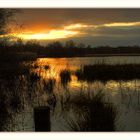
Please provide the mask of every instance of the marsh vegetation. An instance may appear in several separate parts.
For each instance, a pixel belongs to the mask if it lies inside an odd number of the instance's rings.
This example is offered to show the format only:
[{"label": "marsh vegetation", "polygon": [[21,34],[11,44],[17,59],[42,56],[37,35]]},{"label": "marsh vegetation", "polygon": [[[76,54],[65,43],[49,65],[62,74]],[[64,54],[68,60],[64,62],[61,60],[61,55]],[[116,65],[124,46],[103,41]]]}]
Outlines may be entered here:
[{"label": "marsh vegetation", "polygon": [[[51,110],[51,131],[106,131],[131,130],[139,130],[139,126],[135,127],[135,126],[130,129],[131,123],[135,124],[139,119],[137,118],[140,105],[139,77],[139,64],[118,64],[118,62],[115,64],[106,64],[106,61],[97,64],[97,60],[95,64],[81,66],[77,60],[73,61],[79,65],[75,65],[70,58],[69,62],[69,66],[67,69],[67,64],[63,63],[67,60],[65,59],[60,59],[56,60],[50,59],[39,59],[35,61],[25,62],[16,63],[16,66],[11,64],[1,67],[1,73],[0,100],[0,109],[1,115],[0,117],[1,131],[24,131],[28,130],[33,131],[35,126],[31,123],[33,118],[32,113],[33,109],[40,106],[49,106]],[[135,120],[132,121],[132,119],[129,115],[129,111],[133,113]],[[82,76],[77,75],[77,70],[79,73],[79,68]],[[65,64],[64,66],[57,65],[56,61],[60,64]],[[126,124],[125,121],[127,121],[127,127],[123,128]],[[27,120],[30,116],[31,120]],[[26,129],[28,125],[30,129]],[[79,61],[84,63],[84,61]],[[61,124],[61,127],[58,126]]]},{"label": "marsh vegetation", "polygon": [[96,64],[92,65],[85,65],[80,69],[75,72],[77,73],[75,73],[79,80],[82,80],[85,81],[83,80],[92,81],[90,82],[98,80],[104,81],[113,80],[119,80],[126,81],[136,79],[140,79],[140,64],[117,64],[113,65],[107,64]]}]

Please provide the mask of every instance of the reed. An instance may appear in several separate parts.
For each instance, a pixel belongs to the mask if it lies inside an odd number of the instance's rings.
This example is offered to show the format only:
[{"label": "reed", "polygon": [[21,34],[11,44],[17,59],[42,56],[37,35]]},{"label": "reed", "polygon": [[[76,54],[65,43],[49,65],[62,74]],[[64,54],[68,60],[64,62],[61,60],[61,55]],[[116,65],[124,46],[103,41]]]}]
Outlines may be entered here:
[{"label": "reed", "polygon": [[70,70],[65,69],[65,70],[60,71],[60,77],[62,85],[64,85],[64,86],[68,84],[71,80],[71,74]]}]

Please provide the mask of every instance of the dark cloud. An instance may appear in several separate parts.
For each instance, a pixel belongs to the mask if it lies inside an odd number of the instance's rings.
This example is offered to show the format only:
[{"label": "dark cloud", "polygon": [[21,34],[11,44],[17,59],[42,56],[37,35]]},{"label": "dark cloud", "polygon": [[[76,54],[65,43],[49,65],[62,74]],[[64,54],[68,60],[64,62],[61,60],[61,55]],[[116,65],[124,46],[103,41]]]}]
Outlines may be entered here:
[{"label": "dark cloud", "polygon": [[140,26],[138,27],[105,27],[93,28],[89,28],[81,30],[81,32],[85,33],[86,36],[87,34],[89,35],[100,36],[98,35],[102,36],[105,35],[103,36],[107,35],[105,36],[120,36],[124,35],[127,36],[131,36],[140,35]]},{"label": "dark cloud", "polygon": [[49,26],[61,26],[65,24],[76,23],[98,24],[101,24],[115,22],[125,22],[140,21],[140,9],[23,9],[22,12],[17,15],[18,19],[24,23],[29,25],[39,23],[45,24]]},{"label": "dark cloud", "polygon": [[114,36],[109,36],[104,35],[100,36],[89,36],[73,38],[71,38],[77,42],[86,43],[87,45],[89,44],[93,46],[93,47],[98,46],[102,46],[106,45],[113,46],[120,46],[125,45],[123,46],[128,45],[128,46],[131,45],[129,46],[134,45],[140,45],[140,35],[134,36],[116,36],[118,37]]}]

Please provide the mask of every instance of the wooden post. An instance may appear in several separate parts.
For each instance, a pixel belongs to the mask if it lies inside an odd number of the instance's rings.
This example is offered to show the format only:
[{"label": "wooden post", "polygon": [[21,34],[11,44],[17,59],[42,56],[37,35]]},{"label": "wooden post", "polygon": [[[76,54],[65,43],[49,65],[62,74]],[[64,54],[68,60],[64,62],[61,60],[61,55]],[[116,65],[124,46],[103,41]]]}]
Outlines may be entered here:
[{"label": "wooden post", "polygon": [[47,106],[42,106],[40,107],[34,108],[34,119],[35,127],[35,131],[41,131],[39,132],[44,131],[50,131],[50,108]]}]

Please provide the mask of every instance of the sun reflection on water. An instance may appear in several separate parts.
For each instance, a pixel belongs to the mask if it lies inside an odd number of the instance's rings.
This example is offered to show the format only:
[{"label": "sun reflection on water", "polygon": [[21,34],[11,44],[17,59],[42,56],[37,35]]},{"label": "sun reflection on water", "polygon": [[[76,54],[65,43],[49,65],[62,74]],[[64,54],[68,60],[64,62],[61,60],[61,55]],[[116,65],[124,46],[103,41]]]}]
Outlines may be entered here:
[{"label": "sun reflection on water", "polygon": [[[39,58],[32,64],[37,67],[35,68],[33,68],[32,71],[35,72],[43,78],[43,79],[54,78],[57,82],[58,84],[60,81],[60,73],[62,70],[66,70],[66,69],[71,71],[71,80],[69,83],[69,87],[73,89],[79,89],[82,87],[89,88],[89,83],[85,81],[78,81],[77,77],[74,74],[75,71],[81,67],[82,60],[80,64],[79,61],[74,61],[74,59],[68,58]],[[103,83],[99,81],[95,81],[90,84],[90,87],[92,91],[95,91],[97,89],[103,90],[107,92],[105,93],[109,92],[113,95],[114,94],[118,94],[116,93],[120,92],[121,88],[124,90],[130,90],[128,89],[135,90],[139,84],[139,82],[138,80],[124,81],[115,81],[111,80],[104,83]],[[44,67],[48,66],[47,69]]]}]

